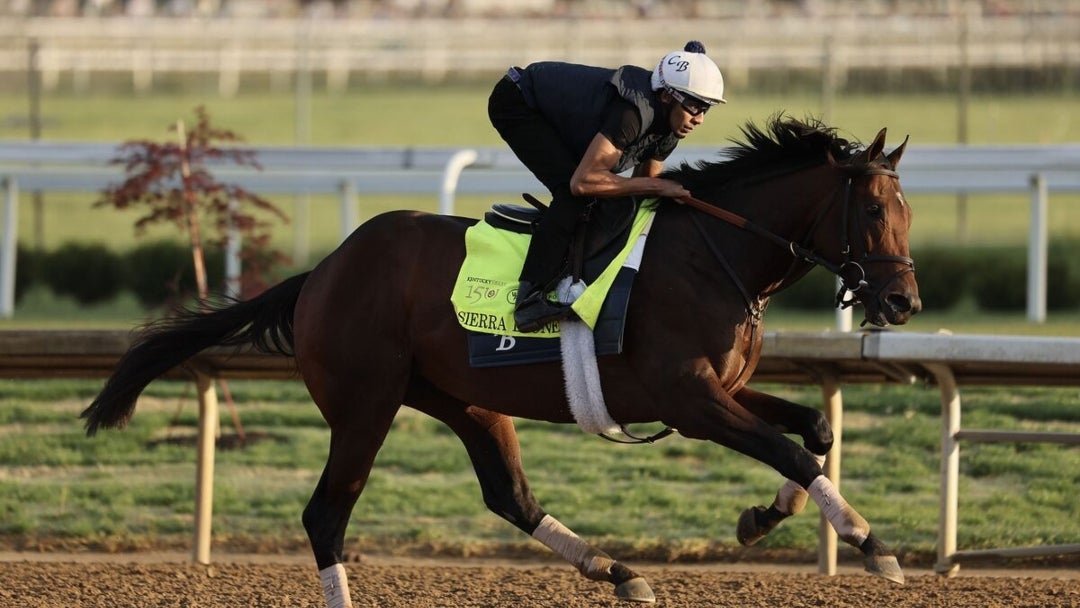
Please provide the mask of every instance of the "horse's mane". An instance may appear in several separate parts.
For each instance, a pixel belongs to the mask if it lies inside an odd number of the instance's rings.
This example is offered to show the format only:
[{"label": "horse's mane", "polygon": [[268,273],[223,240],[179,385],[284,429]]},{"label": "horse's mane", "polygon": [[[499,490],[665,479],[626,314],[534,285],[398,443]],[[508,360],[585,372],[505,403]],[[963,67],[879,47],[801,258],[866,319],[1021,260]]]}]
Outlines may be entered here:
[{"label": "horse's mane", "polygon": [[825,163],[830,152],[837,161],[843,162],[862,150],[860,145],[839,137],[835,128],[827,126],[814,117],[801,121],[779,113],[769,119],[764,129],[749,122],[741,128],[744,140],[730,139],[734,146],[722,152],[726,159],[718,161],[701,161],[691,164],[684,162],[679,166],[665,171],[661,176],[681,183],[692,192],[711,190],[724,186],[736,178],[746,180],[765,175],[774,175],[799,168]]}]

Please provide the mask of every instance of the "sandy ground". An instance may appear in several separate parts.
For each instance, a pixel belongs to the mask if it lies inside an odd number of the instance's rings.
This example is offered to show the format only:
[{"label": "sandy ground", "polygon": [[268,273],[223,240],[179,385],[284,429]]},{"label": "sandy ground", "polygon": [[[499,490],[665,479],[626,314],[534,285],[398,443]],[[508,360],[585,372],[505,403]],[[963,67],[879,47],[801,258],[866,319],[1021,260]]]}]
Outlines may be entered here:
[{"label": "sandy ground", "polygon": [[[191,565],[184,554],[92,554],[0,553],[0,607],[64,607],[111,608],[134,607],[233,608],[253,606],[324,607],[317,574],[310,556],[216,556],[212,566]],[[709,607],[1007,608],[1080,608],[1080,573],[1075,569],[1041,570],[993,570],[961,569],[959,577],[947,579],[924,570],[907,570],[907,585],[896,585],[865,574],[854,567],[842,567],[836,577],[816,575],[813,566],[748,564],[674,565],[629,564],[648,579],[657,597],[656,607]],[[365,557],[360,563],[347,564],[355,606],[387,607],[538,607],[631,606],[615,599],[611,585],[586,580],[570,567],[558,562],[523,562],[477,559],[443,560]]]}]

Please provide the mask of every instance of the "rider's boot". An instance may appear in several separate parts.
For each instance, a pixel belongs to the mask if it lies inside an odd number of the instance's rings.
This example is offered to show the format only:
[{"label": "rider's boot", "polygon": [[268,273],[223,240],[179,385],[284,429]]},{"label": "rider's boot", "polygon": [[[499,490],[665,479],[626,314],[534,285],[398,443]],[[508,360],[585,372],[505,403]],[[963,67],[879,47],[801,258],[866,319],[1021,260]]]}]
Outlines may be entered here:
[{"label": "rider's boot", "polygon": [[553,196],[550,207],[545,211],[533,234],[519,278],[519,285],[514,312],[514,319],[519,331],[529,333],[539,331],[549,324],[567,317],[572,313],[570,306],[549,300],[546,296],[566,270],[566,255],[582,210],[580,202],[568,196],[563,197]]},{"label": "rider's boot", "polygon": [[549,300],[543,290],[535,286],[531,282],[522,280],[519,285],[514,313],[514,319],[518,330],[527,333],[537,332],[550,323],[564,319],[572,313],[570,306]]}]

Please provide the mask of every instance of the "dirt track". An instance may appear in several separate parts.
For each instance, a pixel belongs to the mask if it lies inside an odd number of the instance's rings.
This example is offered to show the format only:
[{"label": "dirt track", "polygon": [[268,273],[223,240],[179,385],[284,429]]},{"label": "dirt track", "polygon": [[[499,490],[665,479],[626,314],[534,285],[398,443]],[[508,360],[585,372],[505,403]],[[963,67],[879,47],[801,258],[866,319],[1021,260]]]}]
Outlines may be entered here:
[{"label": "dirt track", "polygon": [[[1061,578],[1045,572],[1027,572],[1031,576],[965,572],[959,577],[947,580],[925,572],[909,573],[907,585],[898,586],[845,568],[838,577],[823,577],[812,573],[812,568],[729,565],[696,566],[648,565],[634,567],[649,579],[661,607],[710,607],[1007,608],[1080,608],[1080,576],[1066,571]],[[29,561],[8,555],[0,564],[0,607],[62,607],[111,608],[134,607],[233,608],[253,606],[320,607],[324,606],[314,566],[304,559],[220,563],[206,568],[176,561],[164,562],[143,556],[136,562],[112,555],[106,562],[83,557],[75,561]],[[569,567],[554,562],[536,564],[462,560],[460,566],[441,562],[371,560],[348,566],[355,605],[388,608],[442,606],[467,607],[530,607],[631,606],[614,599],[611,586],[586,580]]]}]

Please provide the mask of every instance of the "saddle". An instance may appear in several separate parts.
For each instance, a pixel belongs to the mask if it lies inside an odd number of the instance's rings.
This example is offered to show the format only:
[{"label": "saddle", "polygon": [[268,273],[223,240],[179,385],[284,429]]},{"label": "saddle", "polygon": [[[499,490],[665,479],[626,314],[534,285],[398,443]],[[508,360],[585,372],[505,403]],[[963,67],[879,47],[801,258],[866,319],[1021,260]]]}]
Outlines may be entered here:
[{"label": "saddle", "polygon": [[[588,203],[583,213],[583,220],[578,223],[567,260],[567,272],[575,279],[581,279],[590,285],[611,262],[625,244],[640,204],[637,200],[630,198],[596,199]],[[484,221],[497,229],[531,235],[548,206],[525,192],[521,197],[531,206],[497,203],[484,215]]]},{"label": "saddle", "polygon": [[[485,367],[554,361],[561,359],[558,329],[531,334],[522,334],[513,326],[512,313],[517,275],[531,236],[546,206],[525,194],[530,206],[497,203],[484,215],[484,221],[469,229],[466,235],[467,258],[461,269],[452,299],[459,322],[468,332],[470,366]],[[567,275],[564,284],[586,284],[590,287],[575,302],[575,310],[592,330],[596,355],[620,353],[629,296],[651,214],[638,201],[614,199],[595,202],[586,209],[584,221],[580,222],[567,261]],[[481,263],[481,259],[491,259],[497,268]]]}]

